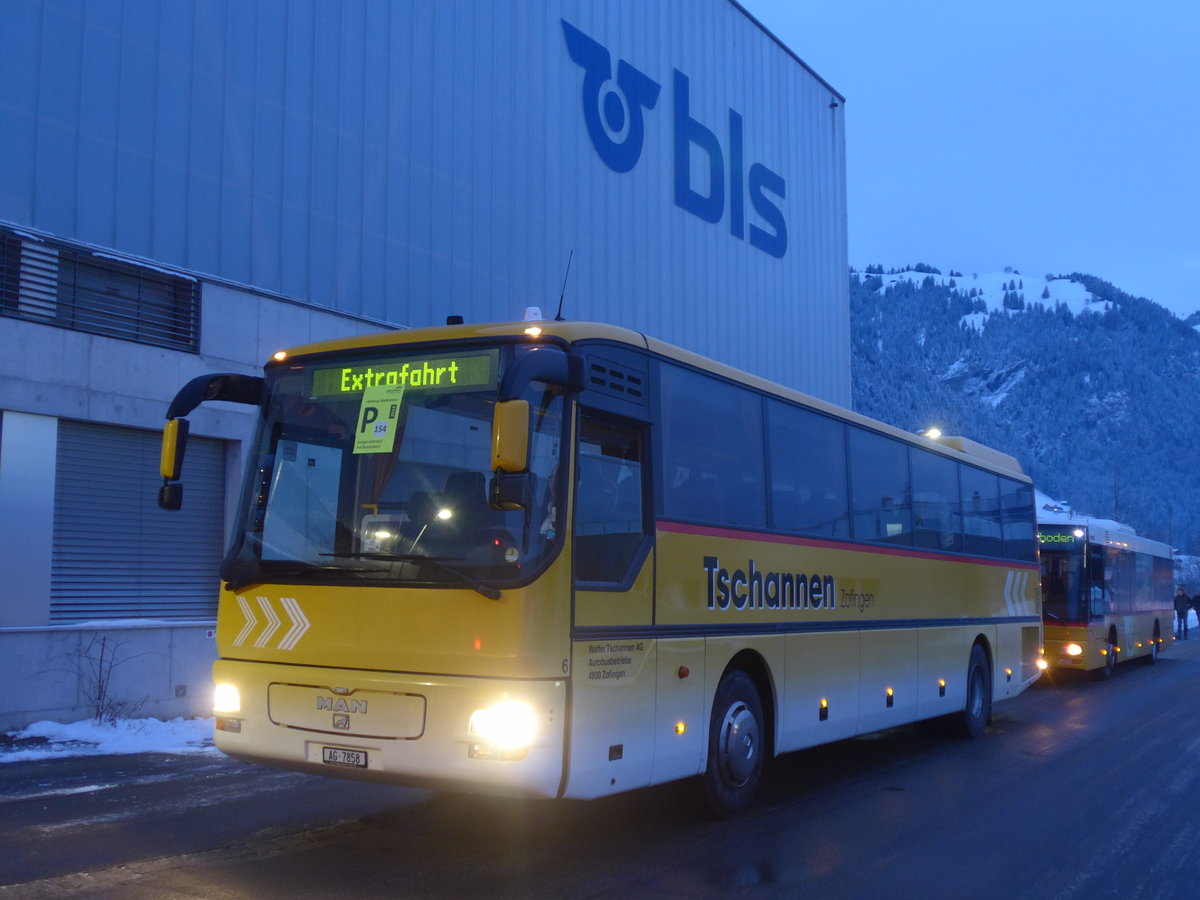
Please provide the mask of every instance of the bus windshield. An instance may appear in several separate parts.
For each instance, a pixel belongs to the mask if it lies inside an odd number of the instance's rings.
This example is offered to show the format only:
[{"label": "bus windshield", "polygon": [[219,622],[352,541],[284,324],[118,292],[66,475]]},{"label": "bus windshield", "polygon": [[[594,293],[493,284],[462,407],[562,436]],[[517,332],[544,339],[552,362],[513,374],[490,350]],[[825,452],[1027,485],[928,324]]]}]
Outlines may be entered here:
[{"label": "bus windshield", "polygon": [[524,393],[531,410],[529,506],[522,509],[496,509],[489,502],[492,416],[501,370],[521,350],[513,348],[472,349],[461,352],[410,352],[280,365],[267,370],[269,394],[250,464],[258,468],[249,481],[242,516],[221,575],[235,586],[266,581],[401,584],[471,587],[489,596],[497,595],[493,584],[511,585],[534,577],[561,544],[554,480],[562,452],[564,400],[561,389],[534,381]]},{"label": "bus windshield", "polygon": [[1049,621],[1080,623],[1086,622],[1088,618],[1084,597],[1082,579],[1082,553],[1065,550],[1048,550],[1043,546],[1040,553],[1043,599],[1043,616]]}]

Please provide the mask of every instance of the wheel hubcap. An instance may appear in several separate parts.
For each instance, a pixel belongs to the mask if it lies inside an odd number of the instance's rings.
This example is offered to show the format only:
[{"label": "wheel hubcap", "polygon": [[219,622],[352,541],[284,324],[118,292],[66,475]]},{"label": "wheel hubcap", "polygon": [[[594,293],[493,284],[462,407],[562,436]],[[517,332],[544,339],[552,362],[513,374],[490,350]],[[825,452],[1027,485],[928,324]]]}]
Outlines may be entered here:
[{"label": "wheel hubcap", "polygon": [[982,675],[977,669],[972,674],[970,681],[970,691],[968,705],[969,711],[972,716],[978,718],[982,712],[983,704],[983,694]]},{"label": "wheel hubcap", "polygon": [[730,707],[722,722],[718,747],[722,772],[731,786],[739,786],[747,781],[754,771],[757,764],[759,741],[759,726],[752,712],[744,703],[739,702]]}]

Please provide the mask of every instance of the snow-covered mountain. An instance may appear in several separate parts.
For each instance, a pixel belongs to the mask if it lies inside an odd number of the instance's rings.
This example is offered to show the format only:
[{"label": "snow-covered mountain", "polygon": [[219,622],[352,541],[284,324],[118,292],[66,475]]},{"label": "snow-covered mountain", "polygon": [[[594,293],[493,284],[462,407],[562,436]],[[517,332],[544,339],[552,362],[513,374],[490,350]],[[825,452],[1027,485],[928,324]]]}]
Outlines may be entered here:
[{"label": "snow-covered mountain", "polygon": [[1130,523],[1141,534],[1192,552],[1200,551],[1200,333],[1151,300],[1132,297],[1092,275],[1031,275],[1012,268],[993,273],[965,273],[919,264],[885,272],[880,265],[851,273],[854,408],[912,431],[936,425],[945,432],[963,434],[1017,456],[1040,489],[1094,515]]}]

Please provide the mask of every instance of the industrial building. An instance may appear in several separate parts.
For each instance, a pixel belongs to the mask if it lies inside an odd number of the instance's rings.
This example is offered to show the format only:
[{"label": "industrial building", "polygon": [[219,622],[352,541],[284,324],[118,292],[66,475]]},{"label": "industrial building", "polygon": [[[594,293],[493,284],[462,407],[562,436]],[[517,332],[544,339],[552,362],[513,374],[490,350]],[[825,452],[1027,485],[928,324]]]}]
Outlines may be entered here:
[{"label": "industrial building", "polygon": [[844,406],[850,399],[843,98],[732,0],[403,0],[391,3],[322,1],[0,0],[0,160],[0,659],[12,689],[0,702],[0,728],[100,714],[207,715],[218,567],[255,418],[244,409],[205,407],[193,416],[185,509],[169,514],[156,507],[159,432],[169,400],[185,380],[208,371],[253,372],[278,348],[327,337],[441,323],[452,313],[473,322],[517,319],[527,307],[630,327]]}]

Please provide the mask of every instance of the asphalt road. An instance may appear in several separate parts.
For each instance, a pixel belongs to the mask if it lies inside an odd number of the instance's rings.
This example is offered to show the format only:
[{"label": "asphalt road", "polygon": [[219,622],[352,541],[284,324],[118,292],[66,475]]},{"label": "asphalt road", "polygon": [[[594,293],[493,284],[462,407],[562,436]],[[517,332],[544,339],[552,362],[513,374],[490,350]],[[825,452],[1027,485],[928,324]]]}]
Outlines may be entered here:
[{"label": "asphalt road", "polygon": [[1054,900],[1195,897],[1200,853],[1200,646],[1198,640],[1176,645],[1156,666],[1127,662],[1107,684],[1075,679],[1043,684],[998,707],[987,736],[978,742],[923,735],[908,727],[790,755],[772,765],[757,808],[740,818],[715,823],[698,812],[696,783],[685,782],[590,802],[531,802],[439,795],[258,769],[218,757],[117,757],[0,765],[0,886],[0,897],[530,897],[955,897]]}]

